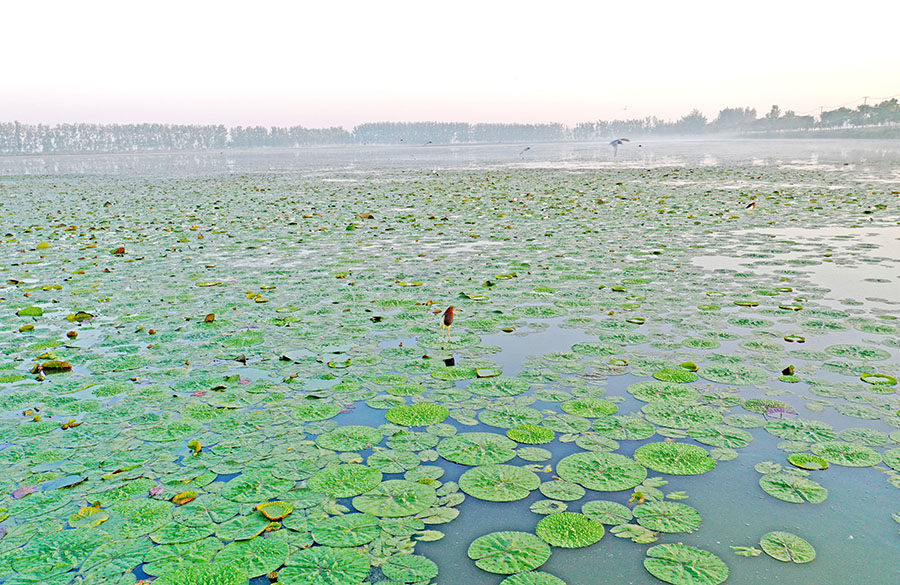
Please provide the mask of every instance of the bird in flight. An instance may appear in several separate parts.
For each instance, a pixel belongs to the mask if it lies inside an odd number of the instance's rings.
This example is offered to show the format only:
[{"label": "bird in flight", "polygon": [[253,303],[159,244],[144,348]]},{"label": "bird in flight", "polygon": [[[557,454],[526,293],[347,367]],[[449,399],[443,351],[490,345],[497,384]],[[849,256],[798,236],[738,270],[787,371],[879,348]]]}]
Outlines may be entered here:
[{"label": "bird in flight", "polygon": [[755,201],[751,201],[746,207],[746,209],[756,209],[756,203]]},{"label": "bird in flight", "polygon": [[527,151],[531,150],[531,148],[530,146],[526,146],[520,153],[521,156],[523,154]]},{"label": "bird in flight", "polygon": [[629,142],[630,140],[626,138],[619,138],[610,142],[609,145],[613,147],[614,151],[614,158],[617,154],[618,146],[626,142]]}]

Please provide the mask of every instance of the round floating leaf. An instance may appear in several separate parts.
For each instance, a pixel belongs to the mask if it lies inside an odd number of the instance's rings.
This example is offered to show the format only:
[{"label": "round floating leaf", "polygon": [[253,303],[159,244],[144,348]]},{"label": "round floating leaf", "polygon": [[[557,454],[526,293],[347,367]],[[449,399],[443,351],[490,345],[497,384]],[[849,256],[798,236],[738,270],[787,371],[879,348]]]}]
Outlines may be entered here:
[{"label": "round floating leaf", "polygon": [[599,541],[605,533],[605,529],[601,523],[582,514],[569,512],[563,512],[545,517],[537,524],[536,533],[539,537],[550,545],[565,548],[579,548],[591,545]]},{"label": "round floating leaf", "polygon": [[716,447],[724,447],[732,449],[737,449],[747,446],[753,439],[753,435],[746,431],[736,428],[722,425],[720,426],[699,428],[690,430],[688,434],[692,438],[698,442]]},{"label": "round floating leaf", "polygon": [[385,417],[388,421],[401,426],[427,426],[443,422],[449,415],[449,411],[445,406],[430,403],[422,402],[409,405],[403,405],[392,408],[385,413]]},{"label": "round floating leaf", "polygon": [[736,364],[724,365],[705,366],[698,371],[699,376],[711,381],[725,384],[740,385],[758,385],[765,384],[769,378],[768,374],[762,370]]},{"label": "round floating leaf", "polygon": [[833,356],[864,361],[877,361],[890,359],[891,353],[876,347],[868,346],[845,344],[827,346],[824,351]]},{"label": "round floating leaf", "polygon": [[251,578],[262,576],[281,567],[285,562],[289,554],[290,549],[287,542],[283,539],[258,537],[253,539],[233,542],[224,547],[215,557],[215,562],[231,566],[243,571]]},{"label": "round floating leaf", "polygon": [[646,405],[641,409],[649,422],[665,427],[681,429],[691,429],[721,424],[723,419],[719,411],[709,406],[692,404],[654,402]]},{"label": "round floating leaf", "polygon": [[344,515],[332,517],[322,521],[315,526],[312,531],[313,538],[317,544],[333,547],[354,547],[369,543],[377,537],[381,531],[380,520],[375,516],[368,514],[350,513]]},{"label": "round floating leaf", "polygon": [[503,531],[488,534],[478,538],[470,544],[467,552],[468,556],[476,562],[476,566],[490,573],[509,575],[538,568],[548,560],[551,553],[549,545],[534,534],[512,531]]},{"label": "round floating leaf", "polygon": [[540,491],[546,497],[564,501],[573,501],[581,499],[586,493],[584,489],[579,485],[575,483],[563,480],[555,480],[553,481],[545,482],[540,485]]},{"label": "round floating leaf", "polygon": [[689,532],[698,528],[701,522],[701,515],[696,509],[680,503],[663,501],[645,503],[635,507],[633,513],[639,524],[651,530],[667,533]]},{"label": "round floating leaf", "polygon": [[467,494],[483,500],[503,502],[519,500],[529,496],[531,492],[540,486],[540,478],[533,472],[517,466],[495,464],[475,467],[463,473],[459,480],[460,489]]},{"label": "round floating leaf", "polygon": [[582,506],[581,513],[588,517],[603,524],[612,525],[619,525],[628,523],[634,517],[631,509],[619,503],[605,500],[596,500],[585,502]]},{"label": "round floating leaf", "polygon": [[654,373],[653,377],[658,380],[666,382],[670,382],[682,384],[696,381],[699,377],[696,373],[680,368],[665,368]]},{"label": "round floating leaf", "polygon": [[508,430],[506,434],[511,439],[519,443],[530,444],[545,444],[553,441],[555,437],[555,433],[551,430],[538,425],[528,424],[523,424]]},{"label": "round floating leaf", "polygon": [[729,575],[729,570],[726,564],[717,556],[709,552],[689,546],[680,544],[665,544],[652,547],[647,550],[647,557],[644,562],[645,567],[654,577],[673,585],[717,585],[725,581]]},{"label": "round floating leaf", "polygon": [[785,501],[795,503],[822,503],[827,497],[827,490],[819,484],[805,477],[796,474],[781,471],[765,475],[758,481],[764,491],[776,498]]},{"label": "round floating leaf", "polygon": [[477,377],[477,372],[474,368],[462,366],[448,366],[438,368],[431,373],[432,377],[439,380],[450,381],[457,381]]},{"label": "round floating leaf", "polygon": [[79,566],[88,558],[93,551],[111,539],[108,533],[98,530],[64,530],[36,536],[30,539],[24,547],[16,551],[14,555],[8,558],[9,566],[19,573],[43,577],[66,572]]},{"label": "round floating leaf", "polygon": [[898,382],[896,377],[887,374],[877,373],[865,373],[860,376],[861,380],[869,384],[881,386],[895,386]]},{"label": "round floating leaf", "polygon": [[618,411],[618,407],[610,401],[597,398],[579,398],[564,402],[560,405],[561,409],[566,413],[587,418],[597,418],[609,415],[614,414]]},{"label": "round floating leaf", "polygon": [[319,546],[316,546],[295,552],[290,558],[287,566],[278,571],[278,580],[285,585],[361,585],[370,573],[370,563],[364,553],[356,549],[350,548],[335,548]]},{"label": "round floating leaf", "polygon": [[716,465],[716,461],[709,455],[707,451],[700,447],[683,443],[668,442],[646,444],[640,447],[635,452],[635,460],[647,467],[656,471],[676,475],[690,475],[701,474],[712,470]]},{"label": "round floating leaf", "polygon": [[471,383],[467,386],[467,390],[479,396],[494,397],[506,397],[519,395],[528,391],[531,388],[528,382],[519,378],[507,377],[493,377],[489,378],[481,378]]},{"label": "round floating leaf", "polygon": [[760,546],[766,554],[779,561],[801,564],[810,562],[815,559],[816,554],[814,549],[810,543],[802,538],[791,533],[778,531],[770,532],[763,536],[760,542]]},{"label": "round floating leaf", "polygon": [[530,507],[530,511],[535,512],[533,513],[544,515],[553,514],[566,511],[568,508],[568,504],[556,500],[546,499],[544,500],[539,500],[533,503]]},{"label": "round floating leaf", "polygon": [[607,416],[594,421],[593,426],[594,431],[606,437],[616,440],[642,440],[651,437],[656,431],[654,426],[641,417],[635,416]]},{"label": "round floating leaf", "polygon": [[[75,528],[92,527],[97,526],[109,519],[109,513],[97,507],[91,506],[79,509],[76,513],[69,517],[69,525]],[[4,510],[0,508],[0,517],[2,517]]]},{"label": "round floating leaf", "polygon": [[509,405],[503,405],[501,406],[495,406],[484,410],[479,414],[478,419],[485,424],[496,427],[509,429],[522,424],[538,424],[544,416],[538,411],[529,407]]},{"label": "round floating leaf", "polygon": [[824,458],[814,455],[802,453],[795,453],[788,456],[788,461],[793,465],[800,468],[808,470],[823,470],[828,468],[829,464]]},{"label": "round floating leaf", "polygon": [[258,505],[256,509],[262,513],[268,520],[280,520],[289,515],[294,509],[293,504],[281,501],[274,501],[272,502],[266,502]]},{"label": "round floating leaf", "polygon": [[884,462],[891,468],[897,471],[900,471],[900,448],[884,451],[883,458]]},{"label": "round floating leaf", "polygon": [[437,449],[441,457],[455,463],[466,465],[481,465],[499,463],[504,463],[515,457],[515,451],[516,443],[506,437],[490,433],[476,432],[474,433],[460,433],[442,440]]},{"label": "round floating leaf", "polygon": [[388,518],[410,516],[419,513],[433,505],[437,499],[434,488],[420,483],[403,480],[389,480],[380,484],[367,493],[356,497],[352,500],[353,507],[362,512]]},{"label": "round floating leaf", "polygon": [[360,451],[371,447],[381,442],[383,438],[381,431],[365,426],[349,425],[340,427],[333,431],[320,435],[316,440],[316,444],[323,448],[338,451]]},{"label": "round floating leaf", "polygon": [[854,467],[865,467],[876,465],[882,461],[881,455],[876,451],[864,445],[856,443],[849,443],[838,441],[830,441],[832,442],[819,443],[812,446],[811,451],[816,455],[820,456],[830,463],[838,465]]},{"label": "round floating leaf", "polygon": [[311,400],[303,404],[294,408],[292,413],[295,418],[300,421],[317,421],[329,419],[339,414],[342,408],[339,405],[331,403],[324,403]]},{"label": "round floating leaf", "polygon": [[221,492],[222,497],[233,501],[245,503],[255,503],[279,497],[294,486],[295,481],[276,478],[267,470],[260,469],[242,474],[226,483]]},{"label": "round floating leaf", "polygon": [[778,419],[767,422],[765,426],[766,431],[776,436],[787,440],[809,442],[826,442],[836,438],[837,434],[830,425],[823,422],[812,420],[796,418],[797,419]]},{"label": "round floating leaf", "polygon": [[565,581],[553,575],[539,571],[529,571],[509,576],[500,583],[500,585],[567,585]]},{"label": "round floating leaf", "polygon": [[670,402],[675,401],[680,402],[691,403],[699,399],[700,393],[695,388],[681,384],[661,381],[646,381],[630,385],[627,389],[635,398],[644,402]]},{"label": "round floating leaf", "polygon": [[380,484],[383,476],[381,471],[364,465],[350,464],[342,464],[327,467],[310,478],[308,484],[309,488],[334,498],[343,498],[356,496],[367,492]]},{"label": "round floating leaf", "polygon": [[438,566],[432,561],[421,555],[399,554],[391,557],[381,567],[382,571],[386,577],[394,581],[402,583],[408,583],[421,582],[426,583],[438,575]]},{"label": "round floating leaf", "polygon": [[249,581],[249,575],[237,566],[217,563],[207,563],[186,566],[165,575],[152,582],[156,585],[184,585],[188,583],[195,585],[247,585]]},{"label": "round floating leaf", "polygon": [[557,466],[557,473],[562,479],[579,484],[586,488],[599,491],[617,491],[630,489],[638,485],[646,479],[647,471],[642,465],[627,457],[618,454],[589,452],[570,455],[561,460]]}]

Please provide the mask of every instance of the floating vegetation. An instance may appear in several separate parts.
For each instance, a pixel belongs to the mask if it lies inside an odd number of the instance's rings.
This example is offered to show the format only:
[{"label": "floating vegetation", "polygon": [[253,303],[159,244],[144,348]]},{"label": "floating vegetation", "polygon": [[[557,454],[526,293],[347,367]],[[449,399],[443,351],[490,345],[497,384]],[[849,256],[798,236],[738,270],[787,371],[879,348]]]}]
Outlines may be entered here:
[{"label": "floating vegetation", "polygon": [[603,537],[605,530],[601,523],[582,514],[567,512],[563,512],[547,516],[536,525],[536,532],[539,537],[552,546],[564,548],[580,548],[596,543]]},{"label": "floating vegetation", "polygon": [[[412,168],[331,167],[304,172],[238,172],[197,177],[167,174],[3,174],[5,276],[0,286],[0,583],[208,583],[245,585],[266,578],[288,585],[351,585],[371,582],[424,583],[457,578],[441,564],[471,541],[469,570],[498,573],[504,585],[561,585],[591,568],[575,558],[541,571],[553,548],[592,546],[608,531],[635,561],[646,546],[688,532],[700,548],[665,543],[648,549],[645,568],[663,581],[699,585],[723,582],[729,569],[704,549],[703,524],[717,524],[724,513],[762,516],[775,528],[787,504],[822,503],[831,491],[841,514],[816,516],[824,534],[837,538],[840,517],[864,513],[874,521],[854,532],[864,560],[897,552],[895,540],[876,540],[882,504],[900,485],[900,404],[896,380],[900,347],[895,309],[889,255],[868,242],[888,227],[862,211],[895,201],[871,175],[890,158],[879,155],[860,168],[802,170],[785,158],[778,164],[634,167],[600,161],[597,171],[473,166],[431,174]],[[810,556],[798,539],[774,533],[735,552],[798,561]],[[752,466],[762,474],[753,507],[729,509],[727,486]],[[821,580],[842,558],[824,555],[811,567],[797,567],[784,583]],[[850,266],[885,278],[856,278],[849,292],[816,271]],[[736,188],[761,203],[752,214],[735,205]],[[794,506],[798,526],[826,507]],[[458,310],[452,330],[441,331],[441,316],[451,304]],[[500,532],[478,534],[473,509]],[[861,561],[859,580],[873,578]]]}]

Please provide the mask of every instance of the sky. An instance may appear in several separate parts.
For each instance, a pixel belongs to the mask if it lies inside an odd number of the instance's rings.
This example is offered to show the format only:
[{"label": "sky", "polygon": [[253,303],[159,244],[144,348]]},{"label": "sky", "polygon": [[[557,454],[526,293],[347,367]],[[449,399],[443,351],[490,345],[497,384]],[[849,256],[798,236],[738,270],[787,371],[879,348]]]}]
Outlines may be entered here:
[{"label": "sky", "polygon": [[745,2],[569,1],[541,2],[493,0],[440,2],[310,0],[237,2],[196,0],[60,1],[4,2],[0,40],[0,121],[53,124],[67,122],[132,123],[147,122],[351,128],[359,123],[379,121],[559,122],[574,126],[577,122],[652,116],[674,120],[697,108],[711,119],[724,107],[754,107],[761,117],[774,104],[801,114],[818,114],[822,105],[827,109],[900,94],[900,44],[897,40],[900,2],[881,0],[829,3],[794,0]]}]

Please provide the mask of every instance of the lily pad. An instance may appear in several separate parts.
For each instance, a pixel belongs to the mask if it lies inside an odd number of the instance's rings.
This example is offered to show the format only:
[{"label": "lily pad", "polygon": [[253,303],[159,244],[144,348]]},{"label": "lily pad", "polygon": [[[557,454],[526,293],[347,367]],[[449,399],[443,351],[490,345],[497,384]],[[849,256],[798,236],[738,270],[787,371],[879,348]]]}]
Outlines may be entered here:
[{"label": "lily pad", "polygon": [[528,497],[532,491],[540,487],[540,478],[533,472],[520,467],[509,465],[492,464],[475,467],[463,473],[459,480],[460,489],[467,494],[483,500],[502,502],[519,500]]},{"label": "lily pad", "polygon": [[664,501],[646,503],[635,507],[633,513],[639,524],[654,531],[667,533],[690,532],[698,528],[701,522],[701,515],[696,509],[680,503]]},{"label": "lily pad", "polygon": [[791,533],[778,531],[768,533],[761,538],[760,545],[764,552],[771,557],[784,562],[790,562],[798,564],[808,563],[815,559],[816,554],[814,549],[810,543],[802,538]]},{"label": "lily pad", "polygon": [[630,489],[638,485],[646,479],[647,472],[643,466],[631,459],[620,454],[588,452],[570,455],[561,460],[557,466],[557,473],[562,479],[579,484],[586,488],[599,491],[617,491]]},{"label": "lily pad", "polygon": [[532,570],[541,566],[549,559],[551,552],[549,545],[537,536],[529,533],[512,531],[502,531],[488,534],[478,538],[470,544],[467,553],[469,557],[474,560],[479,568],[491,573],[508,575]]},{"label": "lily pad", "polygon": [[725,581],[728,577],[730,572],[726,564],[717,556],[707,551],[682,544],[663,544],[652,547],[647,550],[647,557],[644,562],[645,568],[655,577],[667,583],[674,585],[717,585]]},{"label": "lily pad", "polygon": [[601,523],[582,514],[570,512],[557,513],[544,517],[537,525],[536,530],[537,535],[550,545],[565,548],[579,548],[591,545],[599,541],[605,533],[605,529]]},{"label": "lily pad", "polygon": [[819,484],[814,481],[796,474],[781,471],[764,475],[759,481],[760,486],[767,493],[778,499],[793,503],[822,503],[827,497],[828,491]]},{"label": "lily pad", "polygon": [[635,452],[635,460],[647,467],[656,471],[677,475],[692,475],[705,473],[715,468],[716,462],[707,451],[700,447],[683,443],[671,442],[663,442],[659,443],[652,443],[639,447]]}]

